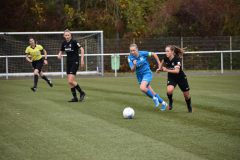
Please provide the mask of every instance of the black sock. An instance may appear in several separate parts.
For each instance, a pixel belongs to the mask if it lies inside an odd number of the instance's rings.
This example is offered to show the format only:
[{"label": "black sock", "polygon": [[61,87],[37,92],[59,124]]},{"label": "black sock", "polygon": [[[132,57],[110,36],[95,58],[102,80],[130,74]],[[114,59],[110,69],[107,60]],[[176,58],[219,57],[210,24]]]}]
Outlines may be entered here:
[{"label": "black sock", "polygon": [[74,99],[77,99],[77,96],[76,91],[74,86],[72,89],[71,87],[71,92],[73,96]]},{"label": "black sock", "polygon": [[191,99],[190,97],[189,99],[185,99],[186,103],[187,103],[188,111],[191,112],[192,112]]},{"label": "black sock", "polygon": [[43,79],[47,82],[49,82],[48,78],[44,75],[40,77]]},{"label": "black sock", "polygon": [[79,93],[82,94],[84,93],[78,84],[75,86],[76,90],[78,90]]},{"label": "black sock", "polygon": [[38,75],[34,75],[34,86],[32,87],[37,88],[38,79]]},{"label": "black sock", "polygon": [[169,105],[172,106],[173,105],[173,101],[172,96],[174,95],[170,94],[167,94],[169,101]]}]

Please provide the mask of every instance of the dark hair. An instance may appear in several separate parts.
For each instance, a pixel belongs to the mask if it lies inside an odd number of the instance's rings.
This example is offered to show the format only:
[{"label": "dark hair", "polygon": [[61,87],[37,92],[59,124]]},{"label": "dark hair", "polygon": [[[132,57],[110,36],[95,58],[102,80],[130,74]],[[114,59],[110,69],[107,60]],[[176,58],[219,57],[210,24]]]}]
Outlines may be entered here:
[{"label": "dark hair", "polygon": [[171,48],[169,49],[175,53],[175,54],[181,58],[182,58],[184,53],[184,49],[182,48],[180,48],[174,45],[169,45],[165,47],[168,48],[166,47]]},{"label": "dark hair", "polygon": [[31,39],[33,39],[35,44],[37,44],[37,42],[35,38],[31,37],[29,37],[29,41]]}]

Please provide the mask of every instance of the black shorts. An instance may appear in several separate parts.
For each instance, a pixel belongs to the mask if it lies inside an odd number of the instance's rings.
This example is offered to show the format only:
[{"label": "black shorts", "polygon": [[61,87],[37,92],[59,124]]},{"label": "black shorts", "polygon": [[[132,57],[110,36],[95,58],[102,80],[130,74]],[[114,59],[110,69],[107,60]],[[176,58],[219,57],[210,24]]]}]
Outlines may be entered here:
[{"label": "black shorts", "polygon": [[42,59],[35,61],[32,62],[32,66],[34,69],[38,69],[40,74],[41,71],[44,63],[44,59],[42,57]]},{"label": "black shorts", "polygon": [[183,93],[184,92],[185,92],[190,90],[188,82],[186,75],[176,76],[174,76],[168,75],[168,80],[167,85],[171,85],[175,87],[176,87],[177,84]]},{"label": "black shorts", "polygon": [[66,64],[67,65],[66,68],[66,72],[67,74],[71,74],[76,75],[77,72],[79,67],[79,61],[69,62],[68,60]]}]

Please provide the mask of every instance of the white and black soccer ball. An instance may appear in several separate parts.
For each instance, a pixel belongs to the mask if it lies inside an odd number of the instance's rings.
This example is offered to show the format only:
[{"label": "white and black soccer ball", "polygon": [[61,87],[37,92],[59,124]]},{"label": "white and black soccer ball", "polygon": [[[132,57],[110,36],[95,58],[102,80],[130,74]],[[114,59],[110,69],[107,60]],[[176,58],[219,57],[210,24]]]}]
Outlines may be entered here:
[{"label": "white and black soccer ball", "polygon": [[127,108],[124,108],[123,113],[123,118],[128,119],[133,119],[135,114],[135,110],[134,112],[133,108],[129,107],[125,107]]}]

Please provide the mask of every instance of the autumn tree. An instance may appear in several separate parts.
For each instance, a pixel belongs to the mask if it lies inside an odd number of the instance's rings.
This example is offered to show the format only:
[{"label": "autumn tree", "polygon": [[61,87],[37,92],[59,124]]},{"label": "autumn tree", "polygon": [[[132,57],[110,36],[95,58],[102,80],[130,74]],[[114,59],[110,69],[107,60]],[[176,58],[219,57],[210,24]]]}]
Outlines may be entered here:
[{"label": "autumn tree", "polygon": [[135,37],[171,36],[210,36],[233,35],[240,35],[240,0],[11,0],[9,1],[2,1],[0,13],[1,18],[0,25],[0,31],[50,31],[63,30],[66,28],[73,30],[103,30],[105,37],[111,38],[122,37],[130,38]]}]

